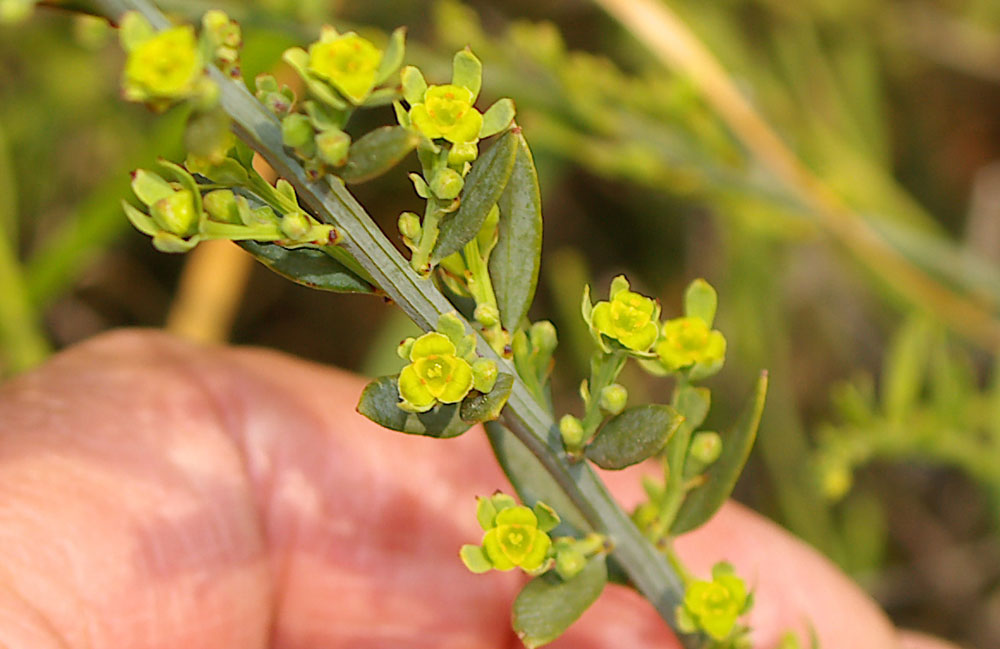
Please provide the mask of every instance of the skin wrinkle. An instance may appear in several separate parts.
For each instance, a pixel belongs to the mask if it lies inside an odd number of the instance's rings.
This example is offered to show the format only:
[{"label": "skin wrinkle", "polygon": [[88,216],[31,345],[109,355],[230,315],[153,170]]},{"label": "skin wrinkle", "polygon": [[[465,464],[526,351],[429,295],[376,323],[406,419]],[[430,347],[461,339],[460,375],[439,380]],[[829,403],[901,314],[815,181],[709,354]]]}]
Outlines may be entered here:
[{"label": "skin wrinkle", "polygon": [[[252,605],[252,600],[232,602],[240,606],[222,606],[220,599],[249,576],[238,553],[253,547],[244,531],[238,544],[226,543],[224,535],[212,534],[221,516],[235,522],[239,517],[237,497],[212,498],[213,484],[192,490],[193,477],[185,471],[175,471],[149,445],[169,446],[171,421],[184,430],[192,423],[156,397],[144,406],[164,414],[160,429],[148,429],[141,415],[133,427],[128,418],[117,427],[99,412],[116,412],[114,401],[128,400],[130,391],[135,389],[136,410],[142,410],[143,399],[157,393],[147,389],[151,378],[175,400],[175,378],[168,364],[125,335],[113,339],[114,354],[106,353],[107,338],[57,358],[46,376],[54,393],[63,392],[76,406],[67,410],[73,417],[57,415],[37,429],[19,429],[29,435],[5,436],[3,450],[15,445],[49,475],[47,494],[56,497],[67,487],[65,503],[44,503],[39,510],[42,519],[24,531],[50,529],[38,550],[64,539],[71,556],[62,562],[91,574],[91,582],[83,589],[88,601],[71,624],[81,629],[85,620],[114,622],[97,631],[144,635],[148,623],[167,624],[171,610],[187,616],[192,606],[199,606],[204,616],[231,615]],[[143,535],[141,527],[157,524],[157,501],[185,508],[200,502],[207,519],[187,518],[172,523],[210,532],[190,538],[167,523],[162,531]],[[160,646],[174,637],[180,643],[196,638],[195,629],[183,629],[175,615],[171,629],[163,628],[141,640],[157,643],[131,646]],[[22,577],[34,574],[62,581],[74,571],[58,570],[59,564],[44,562],[22,568]],[[201,423],[189,432],[217,451],[226,438],[200,434],[218,426]],[[78,435],[48,434],[48,430],[78,430],[84,425],[96,427],[96,434]],[[71,463],[84,473],[58,470],[45,455]],[[101,613],[116,602],[129,602],[125,615]],[[17,381],[5,388],[9,406],[16,403]],[[180,540],[171,548],[160,548],[167,531]],[[150,561],[162,563],[164,556],[174,562],[149,574]],[[34,600],[50,608],[59,598],[46,597]],[[145,559],[129,553],[145,548],[154,552]],[[209,572],[224,578],[216,583],[204,580]],[[191,541],[213,549],[192,551]],[[233,629],[234,637],[249,638],[245,630]],[[17,430],[16,409],[13,417],[5,418]],[[5,478],[16,480],[7,463]],[[30,448],[45,449],[49,449],[31,457]],[[102,519],[99,531],[88,522]],[[107,647],[108,637],[94,644]],[[186,567],[176,561],[195,561]],[[62,599],[71,593],[63,587]],[[245,501],[242,510],[251,512]],[[108,560],[118,561],[102,568]]]}]

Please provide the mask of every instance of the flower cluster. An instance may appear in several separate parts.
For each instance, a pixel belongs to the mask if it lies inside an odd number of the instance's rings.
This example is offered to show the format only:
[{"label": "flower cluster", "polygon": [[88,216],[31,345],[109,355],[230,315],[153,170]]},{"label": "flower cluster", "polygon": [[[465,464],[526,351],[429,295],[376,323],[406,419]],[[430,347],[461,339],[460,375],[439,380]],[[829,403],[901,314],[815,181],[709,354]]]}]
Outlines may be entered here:
[{"label": "flower cluster", "polygon": [[177,100],[190,98],[198,91],[204,75],[204,65],[193,27],[188,25],[171,28],[155,34],[138,14],[128,13],[123,21],[122,34],[131,34],[132,38],[124,41],[128,52],[123,81],[123,94],[128,101],[146,102],[163,108]]},{"label": "flower cluster", "polygon": [[643,360],[644,367],[656,374],[683,372],[691,379],[704,378],[718,371],[724,361],[727,343],[721,332],[710,328],[715,314],[716,297],[714,289],[704,280],[694,280],[685,293],[685,316],[659,323],[660,307],[657,301],[632,291],[626,278],[618,276],[611,283],[609,301],[603,301],[591,306],[589,292],[584,295],[582,311],[596,341],[605,352],[611,352],[615,347]]},{"label": "flower cluster", "polygon": [[685,633],[703,632],[716,641],[727,640],[737,628],[737,619],[751,607],[752,599],[742,579],[735,575],[732,566],[726,563],[719,563],[713,568],[711,581],[692,581],[687,584],[683,604],[676,609],[678,628]]}]

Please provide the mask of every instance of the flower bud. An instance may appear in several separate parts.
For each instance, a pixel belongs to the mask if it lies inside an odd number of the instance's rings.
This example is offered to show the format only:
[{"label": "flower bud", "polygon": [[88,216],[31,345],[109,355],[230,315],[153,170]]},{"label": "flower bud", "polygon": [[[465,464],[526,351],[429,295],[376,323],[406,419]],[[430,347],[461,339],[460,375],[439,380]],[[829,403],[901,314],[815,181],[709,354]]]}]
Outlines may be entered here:
[{"label": "flower bud", "polygon": [[544,320],[533,323],[529,332],[530,339],[534,348],[541,354],[548,355],[552,353],[557,346],[558,340],[556,329],[550,321]]},{"label": "flower bud", "polygon": [[300,148],[305,146],[311,142],[314,134],[313,128],[307,116],[299,113],[295,113],[287,116],[282,122],[282,136],[284,145],[291,148]]},{"label": "flower bud", "polygon": [[397,348],[397,355],[404,360],[410,360],[410,352],[415,341],[415,337],[408,337],[401,342]]},{"label": "flower bud", "polygon": [[450,200],[458,197],[464,185],[464,181],[461,174],[450,168],[445,167],[436,173],[430,185],[431,190],[439,199]]},{"label": "flower bud", "polygon": [[576,451],[583,445],[584,431],[581,420],[571,415],[567,414],[560,419],[559,426],[560,432],[566,449],[570,451]]},{"label": "flower bud", "polygon": [[495,306],[488,304],[479,304],[474,311],[474,316],[475,320],[485,327],[491,327],[499,324],[500,320],[499,310]]},{"label": "flower bud", "polygon": [[336,129],[332,129],[321,132],[317,135],[315,141],[320,158],[326,163],[332,166],[342,166],[346,160],[351,142],[350,136],[342,131]]},{"label": "flower bud", "polygon": [[166,231],[181,237],[187,237],[194,233],[197,228],[198,216],[193,197],[188,190],[178,190],[172,194],[157,201],[150,208],[151,215]]},{"label": "flower bud", "polygon": [[204,209],[212,220],[222,223],[232,223],[237,224],[241,223],[237,205],[233,192],[229,190],[222,189],[209,192],[203,198],[203,205]]},{"label": "flower bud", "polygon": [[310,230],[312,225],[309,218],[301,212],[290,212],[282,217],[280,224],[281,231],[287,238],[293,241],[301,241],[306,237]]},{"label": "flower bud", "polygon": [[398,228],[402,236],[407,239],[414,242],[419,241],[422,231],[420,219],[414,212],[404,212],[399,216],[398,223]]},{"label": "flower bud", "polygon": [[601,410],[611,415],[616,415],[623,411],[628,399],[628,393],[626,388],[620,384],[614,383],[603,388],[600,394],[600,398],[599,403]]},{"label": "flower bud", "polygon": [[720,437],[717,433],[709,431],[704,431],[696,434],[692,440],[689,449],[689,454],[691,458],[700,464],[702,469],[703,468],[715,462],[719,457],[722,451],[722,441]]},{"label": "flower bud", "polygon": [[455,143],[449,152],[448,159],[449,164],[458,166],[465,163],[474,161],[478,156],[478,148],[476,142]]},{"label": "flower bud", "polygon": [[498,370],[496,362],[490,359],[480,358],[475,361],[472,365],[473,379],[473,387],[478,391],[484,393],[490,392],[495,386],[498,375]]},{"label": "flower bud", "polygon": [[556,571],[563,580],[567,580],[571,579],[581,572],[586,565],[586,559],[582,553],[573,547],[566,547],[558,550],[556,555],[555,566]]}]

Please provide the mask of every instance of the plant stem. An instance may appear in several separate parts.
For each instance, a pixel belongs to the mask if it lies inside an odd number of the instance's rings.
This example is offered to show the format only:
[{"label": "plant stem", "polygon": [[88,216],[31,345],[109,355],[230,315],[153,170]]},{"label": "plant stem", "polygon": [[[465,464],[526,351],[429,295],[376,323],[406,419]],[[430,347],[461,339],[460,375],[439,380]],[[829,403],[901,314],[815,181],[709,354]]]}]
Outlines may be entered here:
[{"label": "plant stem", "polygon": [[[216,69],[210,67],[210,73],[221,89],[221,105],[231,117],[235,133],[261,155],[279,174],[293,185],[300,200],[319,219],[334,225],[343,236],[343,245],[393,301],[397,303],[417,325],[426,330],[432,329],[441,315],[455,310],[429,279],[419,276],[383,234],[339,179],[329,177],[323,182],[311,182],[299,163],[284,152],[280,124],[241,84],[232,82]],[[551,415],[531,394],[522,381],[516,381],[502,417],[504,423],[535,456],[595,530],[609,537],[615,546],[613,554],[637,588],[656,608],[665,621],[675,627],[674,611],[683,599],[683,582],[666,560],[642,535],[586,462],[570,465],[566,459],[558,429]],[[170,25],[162,13],[146,0],[95,0],[105,17],[116,19],[127,10],[138,10],[159,30]],[[499,356],[481,336],[477,336],[477,351],[482,356],[496,360],[501,370],[517,376],[510,363]],[[693,644],[695,638],[683,640]]]},{"label": "plant stem", "polygon": [[37,316],[29,301],[25,285],[23,272],[10,241],[0,232],[0,348],[9,371],[18,372],[25,370],[41,362],[49,353],[49,345],[38,325]]}]

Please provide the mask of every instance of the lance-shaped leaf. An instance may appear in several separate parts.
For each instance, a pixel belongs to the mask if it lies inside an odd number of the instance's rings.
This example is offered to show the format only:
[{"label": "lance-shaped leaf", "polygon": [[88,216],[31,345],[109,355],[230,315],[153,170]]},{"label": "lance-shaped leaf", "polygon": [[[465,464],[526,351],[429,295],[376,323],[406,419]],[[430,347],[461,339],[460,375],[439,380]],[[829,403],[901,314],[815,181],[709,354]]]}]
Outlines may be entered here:
[{"label": "lance-shaped leaf", "polygon": [[460,414],[462,420],[471,423],[478,423],[497,419],[507,400],[513,387],[514,379],[512,375],[507,373],[500,373],[492,390],[487,393],[473,393],[461,403]]},{"label": "lance-shaped leaf", "polygon": [[710,519],[730,495],[747,460],[755,440],[765,401],[768,380],[767,373],[763,372],[758,380],[754,394],[742,413],[736,425],[729,435],[724,437],[722,454],[706,473],[705,483],[689,492],[678,512],[669,532],[673,535],[678,535],[699,527]]},{"label": "lance-shaped leaf", "polygon": [[399,126],[386,126],[375,129],[357,140],[351,145],[345,166],[336,172],[345,182],[355,184],[370,180],[386,172],[398,163],[418,145],[420,137],[414,133]]},{"label": "lance-shaped leaf", "polygon": [[[531,452],[516,436],[497,422],[487,422],[485,426],[490,443],[497,459],[521,500],[528,507],[542,500],[560,514],[561,522],[555,531],[554,535],[580,536],[593,530],[583,516],[561,488]],[[558,435],[557,429],[554,434]]]},{"label": "lance-shaped leaf", "polygon": [[374,422],[386,428],[401,432],[438,438],[449,438],[458,436],[467,431],[472,425],[461,419],[459,404],[439,404],[426,413],[410,413],[399,408],[398,375],[381,377],[370,383],[363,391],[357,408],[358,412]]},{"label": "lance-shaped leaf", "polygon": [[630,408],[610,419],[602,426],[585,452],[588,459],[604,469],[619,470],[646,460],[660,451],[684,419],[670,406],[651,404]]},{"label": "lance-shaped leaf", "polygon": [[564,581],[552,571],[529,582],[518,595],[513,606],[513,627],[518,636],[528,649],[533,649],[553,641],[565,632],[599,597],[607,581],[607,570],[604,555],[598,555],[588,561],[581,572],[571,579]]},{"label": "lance-shaped leaf", "polygon": [[517,144],[517,152],[510,178],[498,202],[500,211],[499,234],[496,244],[490,256],[489,269],[501,316],[501,324],[509,331],[515,330],[526,315],[535,293],[539,271],[542,240],[542,225],[541,204],[537,174],[531,152],[522,134],[517,132],[511,136]]},{"label": "lance-shaped leaf", "polygon": [[375,287],[359,277],[338,261],[321,251],[310,248],[287,249],[275,244],[270,244],[253,241],[241,241],[237,243],[271,270],[297,283],[316,289],[344,293],[372,294],[376,292]]},{"label": "lance-shaped leaf", "polygon": [[442,259],[460,250],[478,234],[489,212],[500,198],[512,173],[517,151],[517,143],[512,133],[508,132],[503,135],[482,155],[477,159],[467,177],[460,197],[461,203],[456,213],[441,224],[439,237],[432,252],[432,262],[436,264]]}]

